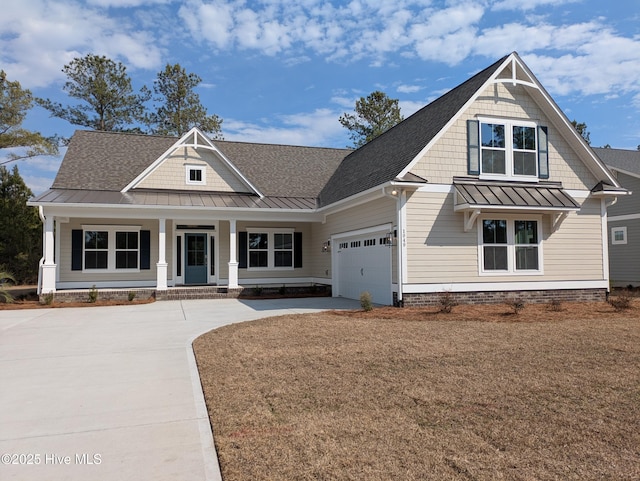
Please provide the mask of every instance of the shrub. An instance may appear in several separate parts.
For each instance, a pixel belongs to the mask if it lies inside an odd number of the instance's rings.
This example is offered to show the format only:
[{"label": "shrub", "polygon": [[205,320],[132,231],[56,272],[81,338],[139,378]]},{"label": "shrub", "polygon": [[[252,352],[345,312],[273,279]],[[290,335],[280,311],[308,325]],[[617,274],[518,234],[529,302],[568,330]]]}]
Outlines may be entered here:
[{"label": "shrub", "polygon": [[615,311],[619,312],[631,308],[631,297],[630,292],[627,290],[622,292],[616,296],[612,296],[608,298],[607,302],[613,307]]},{"label": "shrub", "polygon": [[129,291],[128,296],[128,301],[131,302],[135,299],[136,295],[137,294],[133,291]]},{"label": "shrub", "polygon": [[12,303],[14,299],[12,295],[4,288],[7,283],[15,283],[15,279],[11,273],[4,271],[0,271],[0,301],[7,303]]},{"label": "shrub", "polygon": [[454,307],[459,305],[450,291],[445,291],[440,295],[438,300],[440,307],[440,313],[451,313]]},{"label": "shrub", "polygon": [[523,299],[519,297],[517,297],[507,301],[507,305],[511,308],[516,316],[525,307],[525,303]]},{"label": "shrub", "polygon": [[97,289],[95,285],[93,285],[88,295],[90,304],[91,303],[95,303],[96,302],[98,297],[98,293]]},{"label": "shrub", "polygon": [[43,294],[42,302],[46,305],[52,305],[54,300],[54,294],[52,293],[48,293],[44,295]]},{"label": "shrub", "polygon": [[363,310],[367,312],[372,310],[373,309],[372,298],[370,293],[366,291],[365,291],[360,294],[360,303]]},{"label": "shrub", "polygon": [[284,296],[286,292],[286,288],[284,284],[279,288],[279,294]]},{"label": "shrub", "polygon": [[254,294],[257,296],[261,296],[263,291],[263,288],[261,286],[257,286],[252,290],[254,290]]},{"label": "shrub", "polygon": [[549,304],[549,308],[551,311],[558,312],[562,311],[562,305],[561,301],[557,299],[553,299]]}]

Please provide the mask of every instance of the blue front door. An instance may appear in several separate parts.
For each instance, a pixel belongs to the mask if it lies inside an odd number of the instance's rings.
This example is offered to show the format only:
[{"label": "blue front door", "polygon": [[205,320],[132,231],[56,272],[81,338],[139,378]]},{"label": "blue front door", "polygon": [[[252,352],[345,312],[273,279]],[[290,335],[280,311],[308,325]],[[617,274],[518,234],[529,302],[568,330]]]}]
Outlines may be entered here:
[{"label": "blue front door", "polygon": [[207,284],[207,234],[197,234],[187,233],[185,236],[185,284]]}]

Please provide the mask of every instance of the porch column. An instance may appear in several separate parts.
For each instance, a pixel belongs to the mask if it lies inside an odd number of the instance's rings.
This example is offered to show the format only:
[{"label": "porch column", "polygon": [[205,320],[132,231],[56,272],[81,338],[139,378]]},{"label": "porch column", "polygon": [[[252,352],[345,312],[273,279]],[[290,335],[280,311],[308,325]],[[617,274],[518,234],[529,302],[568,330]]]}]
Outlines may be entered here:
[{"label": "porch column", "polygon": [[54,261],[54,216],[50,215],[45,218],[41,210],[41,217],[44,221],[43,245],[44,257],[41,274],[41,294],[46,294],[55,292],[56,288],[56,273],[57,267]]},{"label": "porch column", "polygon": [[158,261],[156,265],[157,269],[157,277],[156,290],[167,290],[167,275],[166,248],[166,219],[159,219],[159,229],[158,246],[159,252],[158,257]]},{"label": "porch column", "polygon": [[229,254],[229,259],[228,268],[229,272],[228,277],[228,288],[238,288],[238,264],[237,260],[236,235],[236,221],[237,220],[233,219],[229,221],[230,223]]}]

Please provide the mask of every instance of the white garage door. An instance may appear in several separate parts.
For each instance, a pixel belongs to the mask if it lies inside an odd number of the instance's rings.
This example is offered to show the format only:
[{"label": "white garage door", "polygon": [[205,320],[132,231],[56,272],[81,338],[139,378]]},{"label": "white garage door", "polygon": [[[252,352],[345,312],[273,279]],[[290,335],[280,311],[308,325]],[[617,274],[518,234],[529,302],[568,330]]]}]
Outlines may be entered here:
[{"label": "white garage door", "polygon": [[362,292],[367,291],[371,294],[373,303],[388,305],[392,304],[391,281],[391,248],[384,243],[388,230],[338,238],[334,240],[334,246],[337,247],[335,256],[337,280],[337,295],[345,298],[359,299]]}]

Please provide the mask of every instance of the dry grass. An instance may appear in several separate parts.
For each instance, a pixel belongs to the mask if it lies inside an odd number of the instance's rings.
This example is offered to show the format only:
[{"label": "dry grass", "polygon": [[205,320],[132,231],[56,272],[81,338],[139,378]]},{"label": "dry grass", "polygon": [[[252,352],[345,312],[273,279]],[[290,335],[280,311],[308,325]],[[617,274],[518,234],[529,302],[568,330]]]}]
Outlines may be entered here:
[{"label": "dry grass", "polygon": [[437,309],[375,309],[369,313],[357,312],[287,316],[228,326],[200,337],[194,345],[225,481],[252,480],[556,480],[640,480],[640,309],[634,308],[617,314],[608,304],[562,304],[562,311],[529,305],[517,316],[506,306],[457,306],[451,314],[436,313]]}]

